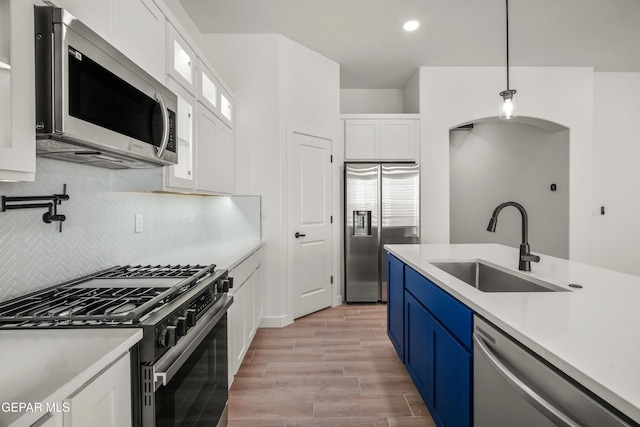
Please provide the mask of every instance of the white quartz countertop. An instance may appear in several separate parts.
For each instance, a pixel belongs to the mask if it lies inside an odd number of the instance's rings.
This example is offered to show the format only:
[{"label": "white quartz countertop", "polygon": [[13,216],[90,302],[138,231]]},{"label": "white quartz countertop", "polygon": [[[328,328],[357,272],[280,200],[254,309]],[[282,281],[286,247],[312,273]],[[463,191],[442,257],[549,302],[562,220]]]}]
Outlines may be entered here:
[{"label": "white quartz countertop", "polygon": [[[134,329],[88,329],[0,330],[0,405],[4,405],[0,413],[0,426],[17,426],[30,425],[46,414],[46,410],[37,411],[37,403],[44,408],[47,403],[53,404],[61,402],[125,353],[143,337],[142,329]],[[35,411],[12,411],[10,404],[31,404]]]},{"label": "white quartz countertop", "polygon": [[234,267],[264,244],[259,240],[248,240],[246,241],[214,241],[173,248],[171,250],[154,255],[149,256],[145,256],[138,260],[134,260],[134,264],[138,263],[143,265],[152,264],[202,264],[200,265],[216,264],[216,269],[230,269]]},{"label": "white quartz countertop", "polygon": [[[640,277],[616,272],[540,254],[540,263],[531,263],[531,272],[518,272],[518,249],[492,244],[433,245],[385,245],[387,250],[469,307],[634,420],[640,423],[640,288]],[[430,262],[480,260],[512,270],[517,275],[533,277],[554,284],[571,291],[567,292],[546,292],[488,293],[482,292],[433,266]],[[583,289],[571,289],[568,284],[581,284]]]}]

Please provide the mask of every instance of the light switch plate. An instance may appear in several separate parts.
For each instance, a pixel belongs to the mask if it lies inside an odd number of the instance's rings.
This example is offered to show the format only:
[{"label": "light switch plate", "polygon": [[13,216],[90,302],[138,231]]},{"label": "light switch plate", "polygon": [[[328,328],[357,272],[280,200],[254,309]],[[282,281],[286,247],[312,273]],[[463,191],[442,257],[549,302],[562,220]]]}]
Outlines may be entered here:
[{"label": "light switch plate", "polygon": [[135,217],[135,233],[142,233],[143,231],[143,215],[141,214],[136,214]]}]

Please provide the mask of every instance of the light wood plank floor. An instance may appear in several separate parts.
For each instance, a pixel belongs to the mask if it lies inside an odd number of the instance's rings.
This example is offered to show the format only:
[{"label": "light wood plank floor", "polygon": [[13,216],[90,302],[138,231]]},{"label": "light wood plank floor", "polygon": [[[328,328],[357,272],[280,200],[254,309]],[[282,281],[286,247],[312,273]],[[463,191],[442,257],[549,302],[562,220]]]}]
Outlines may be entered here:
[{"label": "light wood plank floor", "polygon": [[279,329],[259,329],[229,392],[229,427],[435,427],[433,421],[386,334],[386,305],[362,305],[341,306],[323,310],[297,320],[292,325]]}]

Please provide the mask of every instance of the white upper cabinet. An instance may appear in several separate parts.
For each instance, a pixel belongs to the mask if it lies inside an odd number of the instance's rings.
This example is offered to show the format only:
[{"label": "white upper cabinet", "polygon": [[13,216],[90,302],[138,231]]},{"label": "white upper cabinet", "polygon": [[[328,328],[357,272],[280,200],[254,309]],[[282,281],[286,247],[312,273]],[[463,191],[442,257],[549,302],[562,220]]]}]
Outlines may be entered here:
[{"label": "white upper cabinet", "polygon": [[366,118],[349,118],[345,120],[345,160],[352,161],[368,160],[375,161],[417,161],[417,152],[419,125],[419,120],[415,118]]},{"label": "white upper cabinet", "polygon": [[167,22],[166,30],[167,40],[166,49],[167,65],[166,69],[168,75],[172,77],[187,89],[194,97],[197,93],[197,66],[196,55],[194,51],[171,23]]},{"label": "white upper cabinet", "polygon": [[380,158],[386,160],[415,160],[416,134],[416,120],[408,119],[387,119],[380,121],[380,149],[379,147]]},{"label": "white upper cabinet", "polygon": [[222,116],[222,120],[226,122],[229,126],[234,127],[232,126],[233,120],[233,101],[230,95],[225,91],[221,91],[220,111]]},{"label": "white upper cabinet", "polygon": [[347,120],[345,123],[345,160],[373,160],[379,158],[379,141],[380,127],[379,120]]},{"label": "white upper cabinet", "polygon": [[195,126],[196,102],[195,97],[173,79],[168,77],[168,88],[176,93],[178,101],[178,108],[176,121],[178,164],[166,167],[165,170],[167,186],[188,190],[195,190],[195,178],[196,175],[194,158],[195,154]]},{"label": "white upper cabinet", "polygon": [[220,101],[219,99],[220,95],[219,84],[216,78],[214,77],[212,72],[201,62],[199,62],[198,72],[199,78],[198,88],[199,87],[198,99],[202,104],[213,112],[219,111],[220,105]]},{"label": "white upper cabinet", "polygon": [[140,0],[136,1],[126,0],[113,0],[112,37],[111,41],[113,45],[151,75],[161,82],[165,82],[165,47],[159,41],[165,39],[165,16],[152,0]]},{"label": "white upper cabinet", "polygon": [[217,128],[216,141],[217,156],[215,164],[216,174],[216,179],[218,183],[217,191],[228,194],[232,194],[234,189],[234,174],[235,170],[234,166],[235,162],[233,131],[227,126],[222,124]]},{"label": "white upper cabinet", "polygon": [[197,136],[197,190],[205,192],[211,192],[225,194],[231,194],[233,190],[234,158],[233,131],[201,103],[198,103]]},{"label": "white upper cabinet", "polygon": [[225,90],[223,86],[206,64],[199,59],[198,68],[199,81],[198,84],[198,100],[230,127],[233,128],[233,100],[231,95]]},{"label": "white upper cabinet", "polygon": [[110,41],[109,39],[113,32],[112,26],[113,4],[113,0],[57,0],[53,3],[57,6],[65,9],[75,17],[103,38]]},{"label": "white upper cabinet", "polygon": [[[33,4],[19,0],[0,0],[0,181],[35,181],[35,111],[33,107],[34,91],[34,82]],[[32,42],[25,44],[25,39]]]},{"label": "white upper cabinet", "polygon": [[159,81],[164,82],[165,68],[165,52],[164,45],[161,41],[165,39],[165,16],[152,0],[56,0],[55,5],[64,8],[132,60]]}]

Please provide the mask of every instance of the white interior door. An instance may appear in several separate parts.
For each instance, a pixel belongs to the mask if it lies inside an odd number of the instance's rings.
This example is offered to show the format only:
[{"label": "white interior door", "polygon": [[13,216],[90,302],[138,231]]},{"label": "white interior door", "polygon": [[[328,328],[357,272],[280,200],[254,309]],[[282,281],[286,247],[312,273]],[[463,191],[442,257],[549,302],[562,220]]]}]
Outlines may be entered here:
[{"label": "white interior door", "polygon": [[331,274],[332,235],[331,212],[331,158],[332,140],[326,137],[290,128],[287,133],[288,155],[287,175],[288,187],[288,203],[289,277],[293,293],[293,305],[294,319],[327,307],[331,306]]}]

